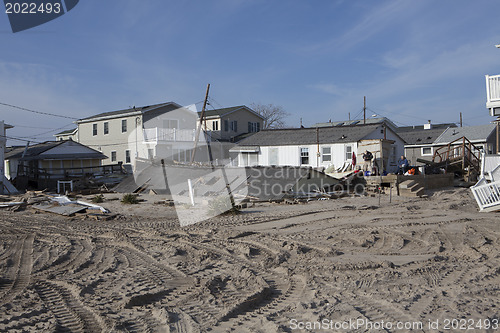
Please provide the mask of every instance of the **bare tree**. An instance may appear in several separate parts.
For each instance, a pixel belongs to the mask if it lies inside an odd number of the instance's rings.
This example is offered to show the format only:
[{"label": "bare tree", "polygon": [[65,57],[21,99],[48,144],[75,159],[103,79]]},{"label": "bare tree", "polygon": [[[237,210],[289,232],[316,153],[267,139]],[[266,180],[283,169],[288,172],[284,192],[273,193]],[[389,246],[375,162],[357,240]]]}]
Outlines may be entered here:
[{"label": "bare tree", "polygon": [[273,129],[284,128],[286,125],[284,119],[290,115],[289,113],[284,110],[282,106],[278,106],[271,104],[266,105],[258,103],[252,103],[250,106],[253,110],[264,118],[263,129]]}]

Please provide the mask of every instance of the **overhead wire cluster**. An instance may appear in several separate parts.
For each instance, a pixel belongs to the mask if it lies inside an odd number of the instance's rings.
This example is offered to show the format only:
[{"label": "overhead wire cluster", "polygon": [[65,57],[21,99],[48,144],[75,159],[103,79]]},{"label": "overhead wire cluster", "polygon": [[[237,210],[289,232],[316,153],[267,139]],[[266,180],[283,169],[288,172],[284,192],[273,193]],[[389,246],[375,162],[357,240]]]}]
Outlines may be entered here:
[{"label": "overhead wire cluster", "polygon": [[[23,128],[40,129],[44,129],[49,130],[44,132],[32,135],[18,137],[14,136],[2,135],[3,137],[12,140],[35,143],[43,143],[43,142],[35,140],[36,138],[40,139],[42,135],[43,135],[58,131],[65,129],[74,124],[74,121],[61,127],[55,128],[54,129],[29,126],[21,125],[12,125],[14,126]],[[40,111],[27,108],[7,103],[1,102],[0,101],[0,105],[12,108],[19,110],[41,115],[61,118],[74,120],[78,120],[81,118],[77,118],[58,114]],[[102,146],[125,145],[120,143],[118,144],[89,145],[92,146]],[[200,101],[193,104],[197,105],[204,102]],[[48,136],[44,138],[49,138]]]}]

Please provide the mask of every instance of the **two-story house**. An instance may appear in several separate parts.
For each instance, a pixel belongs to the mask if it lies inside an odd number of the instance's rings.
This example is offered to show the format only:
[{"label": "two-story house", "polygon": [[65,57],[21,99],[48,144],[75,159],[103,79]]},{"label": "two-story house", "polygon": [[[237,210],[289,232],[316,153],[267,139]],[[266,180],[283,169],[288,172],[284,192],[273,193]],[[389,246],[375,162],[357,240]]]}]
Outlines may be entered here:
[{"label": "two-story house", "polygon": [[[197,118],[197,113],[174,102],[168,102],[159,104],[102,113],[76,121],[78,128],[76,136],[78,142],[100,151],[108,157],[103,163],[105,164],[122,163],[126,166],[132,166],[136,158],[150,159],[158,157],[183,161],[189,160],[186,152],[194,146]],[[204,140],[204,136],[200,136],[200,140]]]},{"label": "two-story house", "polygon": [[[102,164],[123,163],[127,168],[132,168],[136,159],[164,159],[172,161],[185,162],[190,161],[196,135],[196,131],[200,124],[199,119],[201,112],[196,112],[195,106],[183,107],[173,101],[159,104],[102,113],[78,120],[76,130],[69,130],[56,134],[56,140],[72,139],[99,151],[108,157]],[[245,134],[259,131],[262,126],[263,118],[246,106],[240,106],[229,108],[206,111],[200,134],[198,138],[196,161],[207,161],[210,157],[207,146],[210,142],[211,158],[217,161],[227,159],[229,155],[229,149],[234,145],[228,143]]]},{"label": "two-story house", "polygon": [[[258,132],[262,129],[264,118],[253,110],[246,106],[239,106],[210,110],[206,110],[202,127],[209,135],[213,140],[234,142],[238,141],[239,137],[248,133],[254,133]],[[199,116],[201,116],[201,112],[198,112]]]}]

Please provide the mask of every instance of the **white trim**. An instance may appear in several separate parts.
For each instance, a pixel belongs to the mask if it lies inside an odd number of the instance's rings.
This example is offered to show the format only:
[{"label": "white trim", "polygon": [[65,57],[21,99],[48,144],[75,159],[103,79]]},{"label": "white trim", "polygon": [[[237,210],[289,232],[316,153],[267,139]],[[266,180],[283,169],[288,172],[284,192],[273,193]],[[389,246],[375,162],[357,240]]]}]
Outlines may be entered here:
[{"label": "white trim", "polygon": [[[434,154],[434,147],[432,146],[428,147],[421,147],[421,156],[433,156]],[[424,154],[424,149],[427,148],[431,149],[431,153],[429,154]]]}]

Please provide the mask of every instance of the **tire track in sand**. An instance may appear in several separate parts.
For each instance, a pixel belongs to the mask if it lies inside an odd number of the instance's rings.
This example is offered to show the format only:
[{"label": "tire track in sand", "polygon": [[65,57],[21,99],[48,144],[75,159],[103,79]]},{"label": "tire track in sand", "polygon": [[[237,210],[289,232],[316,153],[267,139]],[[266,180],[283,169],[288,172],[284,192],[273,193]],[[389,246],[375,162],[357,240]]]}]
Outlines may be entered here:
[{"label": "tire track in sand", "polygon": [[34,234],[24,235],[22,240],[18,242],[15,248],[13,262],[13,269],[8,283],[4,285],[0,291],[4,294],[0,298],[0,304],[8,303],[9,302],[29,285],[31,277],[32,265],[32,254],[33,250]]},{"label": "tire track in sand", "polygon": [[35,286],[36,290],[48,309],[54,314],[58,324],[55,332],[102,332],[104,329],[99,322],[95,315],[80,302],[70,291],[63,287],[47,281],[40,281]]}]

